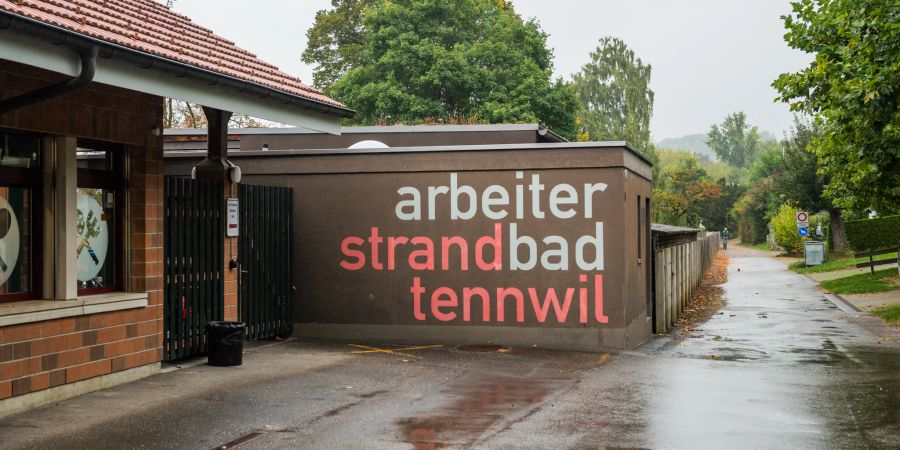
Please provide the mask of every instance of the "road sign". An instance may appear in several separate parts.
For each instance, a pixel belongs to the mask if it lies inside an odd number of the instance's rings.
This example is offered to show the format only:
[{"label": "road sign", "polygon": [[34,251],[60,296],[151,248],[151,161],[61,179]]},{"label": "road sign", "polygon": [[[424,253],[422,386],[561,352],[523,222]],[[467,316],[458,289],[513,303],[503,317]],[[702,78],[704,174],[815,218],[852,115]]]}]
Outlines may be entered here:
[{"label": "road sign", "polygon": [[808,217],[808,213],[807,212],[803,212],[801,211],[796,213],[796,226],[799,228],[808,228],[809,226]]},{"label": "road sign", "polygon": [[799,236],[804,237],[808,236],[808,228],[804,227],[802,227],[798,229],[798,232]]}]

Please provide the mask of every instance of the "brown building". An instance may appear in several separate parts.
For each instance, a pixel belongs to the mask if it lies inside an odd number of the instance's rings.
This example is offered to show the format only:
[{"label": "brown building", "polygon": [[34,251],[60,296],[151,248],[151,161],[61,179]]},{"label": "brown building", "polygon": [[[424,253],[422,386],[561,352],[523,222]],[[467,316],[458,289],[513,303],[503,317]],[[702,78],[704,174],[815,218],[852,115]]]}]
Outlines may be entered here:
[{"label": "brown building", "polygon": [[[287,232],[270,238],[292,243],[291,262],[294,291],[294,337],[390,342],[495,343],[563,348],[635,348],[651,334],[650,227],[649,221],[651,164],[623,142],[568,143],[529,143],[385,148],[285,150],[247,150],[231,153],[232,161],[241,167],[245,183],[293,187],[293,240]],[[165,174],[187,176],[199,159],[196,152],[166,152]],[[453,140],[453,131],[432,133],[441,139]],[[364,137],[384,141],[375,129]]]},{"label": "brown building", "polygon": [[[225,125],[232,111],[327,132],[339,132],[340,120],[353,112],[186,18],[151,0],[112,0],[101,2],[31,0],[27,2],[0,1],[0,416],[158,372],[162,356],[164,271],[162,125],[163,97],[179,98],[203,105],[210,124],[209,150],[198,164],[197,176],[229,188]],[[235,319],[236,277],[224,257],[218,263],[222,319]],[[233,237],[217,241],[218,249],[233,249],[237,244]],[[224,208],[225,198],[213,199]]]}]

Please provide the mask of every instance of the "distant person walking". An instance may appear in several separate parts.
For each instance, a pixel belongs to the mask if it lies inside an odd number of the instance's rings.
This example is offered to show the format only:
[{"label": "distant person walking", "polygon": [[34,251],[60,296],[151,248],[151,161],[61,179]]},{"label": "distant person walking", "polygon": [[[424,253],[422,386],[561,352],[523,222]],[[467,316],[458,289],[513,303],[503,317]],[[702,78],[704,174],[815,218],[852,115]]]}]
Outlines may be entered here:
[{"label": "distant person walking", "polygon": [[721,233],[721,235],[723,242],[723,249],[727,249],[729,236],[729,232],[726,226]]}]

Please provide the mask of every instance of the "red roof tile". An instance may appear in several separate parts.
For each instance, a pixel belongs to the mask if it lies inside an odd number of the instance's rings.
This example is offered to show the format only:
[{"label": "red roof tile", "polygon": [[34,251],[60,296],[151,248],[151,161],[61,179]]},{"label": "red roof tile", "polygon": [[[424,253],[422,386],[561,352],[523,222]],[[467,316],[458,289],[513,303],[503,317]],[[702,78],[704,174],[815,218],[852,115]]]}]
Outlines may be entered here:
[{"label": "red roof tile", "polygon": [[342,104],[326,96],[320,91],[304,84],[300,79],[279,71],[277,67],[259,59],[253,54],[236,46],[233,42],[216,35],[210,30],[193,23],[190,18],[172,11],[165,6],[152,0],[0,0],[0,9],[5,11],[100,40],[220,74],[250,82],[293,95],[341,108],[346,108]]}]

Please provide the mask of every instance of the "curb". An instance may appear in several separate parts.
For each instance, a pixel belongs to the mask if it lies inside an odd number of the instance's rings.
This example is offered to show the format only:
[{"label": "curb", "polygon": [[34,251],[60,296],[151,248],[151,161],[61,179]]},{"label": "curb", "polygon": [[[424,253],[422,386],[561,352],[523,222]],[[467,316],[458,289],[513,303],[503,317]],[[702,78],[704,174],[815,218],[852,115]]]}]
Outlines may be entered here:
[{"label": "curb", "polygon": [[863,312],[868,313],[868,311],[861,309],[849,300],[846,299],[846,298],[839,294],[835,294],[831,293],[833,294],[827,294],[833,296],[846,304],[852,309],[857,312]]},{"label": "curb", "polygon": [[823,296],[844,312],[848,312],[869,314],[868,312],[861,309],[848,300],[843,297],[840,294],[828,293],[821,289],[821,282],[814,279],[807,274],[799,274],[801,275],[810,281],[816,284],[822,292]]},{"label": "curb", "polygon": [[840,309],[845,312],[861,313],[862,314],[870,315],[868,312],[859,308],[855,305],[838,294],[831,294],[823,292],[824,297],[831,302]]}]

